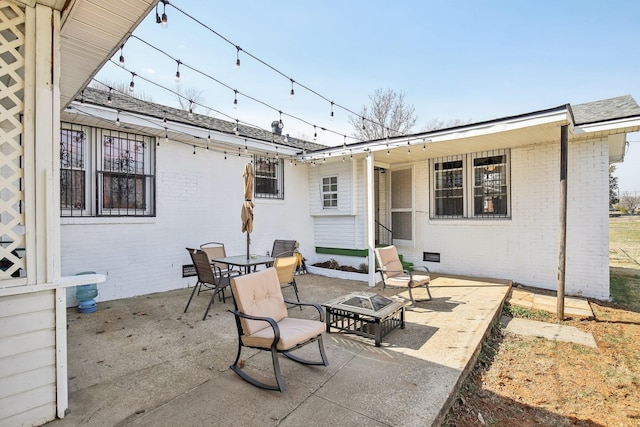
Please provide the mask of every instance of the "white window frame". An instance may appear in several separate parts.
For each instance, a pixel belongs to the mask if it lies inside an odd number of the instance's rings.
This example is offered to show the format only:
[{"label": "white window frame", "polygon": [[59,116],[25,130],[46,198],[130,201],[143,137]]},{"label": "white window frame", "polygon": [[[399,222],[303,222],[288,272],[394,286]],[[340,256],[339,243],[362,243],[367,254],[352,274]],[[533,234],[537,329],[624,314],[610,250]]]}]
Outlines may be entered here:
[{"label": "white window frame", "polygon": [[[273,158],[257,156],[254,156],[254,196],[258,199],[273,199],[284,200],[285,195],[284,192],[284,160],[280,158]],[[258,183],[259,179],[266,179],[274,181],[274,192],[261,192],[259,191],[261,187]],[[272,175],[274,176],[261,175],[261,170],[257,166],[259,162],[263,162],[266,164],[275,165],[275,169]]]},{"label": "white window frame", "polygon": [[[74,216],[92,216],[92,211],[91,207],[93,198],[93,189],[91,176],[96,169],[92,164],[92,159],[93,135],[92,128],[85,126],[67,123],[61,123],[61,134],[66,131],[75,132],[82,132],[84,135],[84,143],[82,159],[84,175],[84,208],[71,208],[63,207],[61,202],[61,216],[65,217]],[[61,158],[61,177],[63,170],[67,170],[70,168],[65,168]],[[60,155],[63,156],[62,145],[60,148]],[[78,170],[72,166],[70,170]]]},{"label": "white window frame", "polygon": [[[511,219],[511,158],[509,149],[499,149],[487,151],[432,159],[430,162],[430,174],[432,178],[432,183],[430,186],[430,219],[438,220],[443,219],[477,219],[481,220],[504,219]],[[504,169],[504,185],[506,188],[503,195],[506,197],[506,214],[481,213],[475,214],[475,170],[474,161],[477,159],[495,157],[493,156],[505,156]],[[436,195],[438,190],[438,181],[436,165],[456,161],[462,161],[462,190],[463,206],[461,214],[457,215],[453,215],[437,214],[437,205]]]},{"label": "white window frame", "polygon": [[[155,198],[156,186],[155,153],[155,138],[130,132],[104,129],[68,123],[61,123],[61,133],[68,130],[85,132],[85,145],[83,162],[85,174],[85,202],[84,209],[74,208],[61,208],[60,213],[61,217],[153,217],[156,213],[156,202]],[[140,141],[144,144],[143,160],[144,164],[144,174],[133,174],[134,177],[144,177],[144,199],[145,209],[103,209],[103,192],[101,176],[105,173],[103,166],[103,136],[108,133],[119,134],[124,138]]]},{"label": "white window frame", "polygon": [[[339,177],[336,175],[329,176],[325,176],[321,177],[321,201],[323,210],[328,209],[338,209],[338,203]],[[329,182],[325,182],[325,180],[329,180]],[[329,203],[327,206],[327,201]],[[332,188],[335,186],[335,189]]]},{"label": "white window frame", "polygon": [[[415,171],[413,166],[406,166],[404,167],[400,167],[390,170],[391,175],[389,184],[391,189],[389,203],[390,221],[392,233],[393,243],[410,244],[414,241],[415,231],[415,212],[414,214],[415,202],[414,192],[415,186]],[[393,176],[395,172],[404,171],[402,170],[407,170],[411,173],[410,182],[409,195],[411,202],[411,206],[407,207],[394,207],[393,202],[393,192],[394,194],[393,185]],[[394,213],[409,213],[410,217],[410,239],[403,239],[396,237],[394,222]]]}]

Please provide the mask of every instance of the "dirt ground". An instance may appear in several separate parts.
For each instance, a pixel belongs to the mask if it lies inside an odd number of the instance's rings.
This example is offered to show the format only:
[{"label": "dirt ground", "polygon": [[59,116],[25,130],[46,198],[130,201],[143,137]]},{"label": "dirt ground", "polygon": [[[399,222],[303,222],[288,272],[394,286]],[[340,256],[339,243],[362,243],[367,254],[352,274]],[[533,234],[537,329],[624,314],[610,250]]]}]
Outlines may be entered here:
[{"label": "dirt ground", "polygon": [[[506,333],[495,325],[473,370],[465,382],[445,421],[446,426],[640,426],[640,217],[613,218],[610,223],[610,257],[612,302],[590,301],[594,314],[594,319],[580,321],[568,319],[562,322],[593,334],[597,344],[597,348],[539,338],[518,336]],[[554,315],[513,310],[506,306],[507,313],[555,323]]]}]

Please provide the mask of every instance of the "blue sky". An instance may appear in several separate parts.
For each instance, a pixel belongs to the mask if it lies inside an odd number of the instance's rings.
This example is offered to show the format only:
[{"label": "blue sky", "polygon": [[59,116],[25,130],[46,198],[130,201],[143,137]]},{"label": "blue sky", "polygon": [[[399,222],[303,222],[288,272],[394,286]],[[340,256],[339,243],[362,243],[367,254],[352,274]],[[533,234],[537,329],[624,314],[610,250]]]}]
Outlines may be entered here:
[{"label": "blue sky", "polygon": [[[145,19],[133,34],[165,51],[170,58],[132,38],[124,46],[125,68],[174,90],[177,59],[229,86],[270,105],[273,109],[238,95],[238,109],[233,108],[234,91],[181,65],[181,88],[201,91],[204,106],[269,130],[271,121],[279,119],[278,110],[283,111],[284,132],[311,140],[315,131],[310,123],[336,132],[318,131],[318,142],[330,145],[342,144],[344,134],[352,134],[347,113],[339,105],[358,112],[377,88],[405,92],[407,103],[413,105],[418,119],[414,131],[420,131],[431,119],[483,121],[567,104],[575,104],[628,94],[640,102],[640,58],[638,52],[640,3],[632,0],[494,1],[384,1],[368,0],[308,2],[275,0],[268,2],[237,0],[233,2],[205,2],[193,0],[173,0],[166,9],[169,24],[165,30],[155,23],[155,13]],[[621,190],[640,191],[640,133],[629,134],[630,148],[624,163],[616,166]],[[338,105],[334,107],[335,120],[329,121],[330,103],[294,84],[296,95],[290,99],[291,81],[241,51],[241,69],[235,69],[236,45]],[[152,97],[152,101],[177,107],[176,95],[137,79],[135,88]],[[132,74],[108,62],[96,78],[102,81],[129,83]],[[231,44],[177,11],[173,5],[199,20],[232,43]],[[306,124],[287,115],[303,118]],[[229,119],[214,112],[214,117]]]}]

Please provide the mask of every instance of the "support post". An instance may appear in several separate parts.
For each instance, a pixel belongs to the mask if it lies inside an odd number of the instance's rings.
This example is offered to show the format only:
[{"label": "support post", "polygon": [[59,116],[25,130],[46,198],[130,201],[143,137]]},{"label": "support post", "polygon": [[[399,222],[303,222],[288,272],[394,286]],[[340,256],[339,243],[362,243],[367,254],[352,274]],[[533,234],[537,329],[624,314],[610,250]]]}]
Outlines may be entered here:
[{"label": "support post", "polygon": [[568,147],[568,125],[563,125],[561,129],[560,154],[560,198],[559,251],[558,275],[557,292],[557,316],[559,320],[564,320],[564,315],[565,280],[566,258],[566,243],[567,209],[567,169]]},{"label": "support post", "polygon": [[367,231],[366,235],[368,254],[368,282],[369,287],[375,287],[375,256],[374,252],[375,242],[375,229],[374,194],[374,161],[372,152],[370,150],[367,154],[366,162],[367,178],[367,213],[366,217]]}]

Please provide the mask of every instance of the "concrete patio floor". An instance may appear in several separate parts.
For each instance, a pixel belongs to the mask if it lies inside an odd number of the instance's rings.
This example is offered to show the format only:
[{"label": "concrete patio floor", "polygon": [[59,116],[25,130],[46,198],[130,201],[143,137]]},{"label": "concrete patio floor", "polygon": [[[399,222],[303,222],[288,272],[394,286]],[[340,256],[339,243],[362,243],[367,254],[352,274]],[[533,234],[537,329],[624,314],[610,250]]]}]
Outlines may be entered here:
[{"label": "concrete patio floor", "polygon": [[[324,343],[330,364],[326,367],[308,367],[281,357],[280,364],[287,388],[285,393],[261,390],[245,382],[229,369],[237,350],[237,334],[233,315],[226,311],[234,305],[229,298],[225,304],[216,300],[206,321],[201,320],[210,297],[208,293],[195,297],[187,313],[182,314],[191,289],[183,289],[134,298],[99,303],[96,313],[80,314],[73,308],[67,310],[70,412],[65,418],[48,423],[52,427],[75,426],[202,426],[206,425],[251,426],[345,425],[352,426],[431,426],[440,424],[459,385],[474,364],[484,338],[510,291],[511,281],[443,276],[434,278],[431,287],[433,301],[421,302],[406,312],[406,328],[394,330],[384,338],[382,347],[375,347],[372,340],[339,333],[325,334]],[[404,294],[392,289],[369,288],[366,283],[307,274],[296,277],[302,300],[321,303],[353,291],[369,291],[391,296]],[[269,353],[244,349],[242,358],[246,361],[245,369],[266,381],[272,381],[272,367]],[[318,317],[314,309],[289,309],[292,316]],[[299,350],[313,358],[317,353],[317,346],[311,345]],[[285,299],[293,289],[284,289]]]}]

